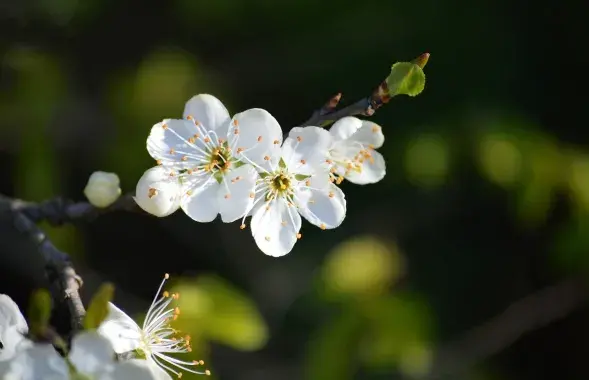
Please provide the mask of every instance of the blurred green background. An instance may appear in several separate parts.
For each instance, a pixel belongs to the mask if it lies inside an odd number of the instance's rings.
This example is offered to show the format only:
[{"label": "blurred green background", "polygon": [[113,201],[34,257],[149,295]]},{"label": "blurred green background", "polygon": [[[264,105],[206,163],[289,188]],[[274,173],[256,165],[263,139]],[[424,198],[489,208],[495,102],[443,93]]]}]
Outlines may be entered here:
[{"label": "blurred green background", "polygon": [[[57,246],[70,253],[85,281],[84,296],[86,300],[103,280],[117,284],[116,304],[136,316],[145,311],[165,271],[172,275],[172,289],[181,291],[179,328],[192,334],[195,358],[205,359],[215,379],[346,380],[409,379],[427,376],[438,348],[503,311],[512,302],[567,277],[583,275],[589,267],[589,139],[586,118],[589,55],[584,43],[589,35],[586,19],[589,7],[584,1],[390,1],[151,0],[1,0],[0,193],[36,201],[59,196],[81,201],[88,176],[95,170],[118,172],[124,192],[134,191],[137,180],[153,163],[144,146],[151,125],[166,117],[180,117],[186,100],[197,93],[211,93],[221,99],[232,114],[253,107],[265,108],[279,120],[286,134],[336,93],[342,91],[344,105],[367,95],[387,76],[393,62],[410,60],[425,52],[431,53],[425,91],[416,98],[396,97],[371,118],[384,127],[386,142],[380,150],[387,161],[387,176],[379,184],[366,186],[342,185],[348,201],[348,214],[341,228],[325,232],[304,223],[303,238],[288,256],[278,259],[264,256],[238,224],[197,224],[179,212],[164,219],[120,212],[106,215],[89,224],[46,229]],[[589,310],[581,307],[562,320],[526,335],[491,357],[486,357],[447,379],[587,379],[589,347]],[[0,290],[25,305],[32,289],[43,284],[42,265],[31,247],[6,226],[0,234]]]}]

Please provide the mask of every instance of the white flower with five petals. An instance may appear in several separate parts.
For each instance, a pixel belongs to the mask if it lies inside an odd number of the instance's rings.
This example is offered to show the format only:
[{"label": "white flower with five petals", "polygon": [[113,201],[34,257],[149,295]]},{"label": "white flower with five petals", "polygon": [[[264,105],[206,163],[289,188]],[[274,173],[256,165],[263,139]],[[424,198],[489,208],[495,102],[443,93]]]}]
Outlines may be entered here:
[{"label": "white flower with five petals", "polygon": [[375,183],[381,180],[387,171],[383,156],[375,150],[381,147],[384,142],[384,136],[381,127],[371,121],[361,120],[355,117],[349,116],[338,120],[328,131],[334,140],[326,153],[326,159],[332,170],[332,179],[339,184],[344,178],[353,183],[362,185]]},{"label": "white flower with five petals", "polygon": [[[194,220],[200,222],[211,222],[219,213],[224,222],[232,222],[242,217],[253,201],[248,196],[253,189],[258,176],[255,168],[259,168],[279,147],[282,141],[282,131],[276,119],[267,111],[260,109],[250,109],[230,117],[228,111],[220,101],[212,95],[202,94],[194,97],[185,104],[184,119],[168,119],[154,125],[147,140],[147,149],[150,154],[164,170],[159,172],[160,178],[150,178],[161,185],[165,183],[176,183],[180,189],[179,204],[185,213]],[[139,188],[135,199],[141,207],[150,213],[152,200],[162,191],[155,187]],[[171,192],[164,192],[163,200],[172,200],[168,211],[173,210],[176,199]]]},{"label": "white flower with five petals", "polygon": [[[291,251],[297,239],[301,238],[301,216],[322,229],[331,229],[339,226],[345,218],[346,210],[346,202],[343,192],[330,181],[329,171],[322,164],[325,160],[323,153],[331,146],[332,139],[328,131],[318,127],[293,128],[280,150],[273,151],[273,155],[268,161],[268,169],[262,170],[254,191],[249,195],[255,199],[251,212],[247,213],[252,215],[251,224],[252,234],[258,246],[265,254],[277,257],[285,255]],[[241,229],[246,227],[242,222]]]},{"label": "white flower with five petals", "polygon": [[16,353],[20,349],[27,345],[28,342],[23,335],[28,333],[28,325],[18,306],[9,296],[0,293],[0,361],[10,360]]},{"label": "white flower with five petals", "polygon": [[146,360],[132,360],[124,362],[115,362],[114,353],[111,343],[105,338],[100,336],[95,332],[81,332],[73,338],[70,352],[67,359],[59,355],[52,345],[44,343],[33,344],[17,353],[10,361],[0,362],[0,379],[5,380],[71,380],[75,379],[100,380],[161,380]]},{"label": "white flower with five petals", "polygon": [[169,378],[168,371],[181,378],[183,371],[196,374],[211,375],[208,370],[200,371],[194,368],[203,365],[204,361],[183,361],[168,354],[187,353],[191,351],[189,336],[179,336],[177,331],[170,326],[170,322],[176,319],[180,312],[179,308],[170,306],[173,301],[178,298],[178,294],[169,294],[166,290],[160,294],[169,275],[166,274],[148,311],[141,327],[130,317],[116,306],[110,302],[108,315],[98,328],[98,333],[108,339],[112,344],[115,352],[119,354],[135,351],[139,351],[143,355],[154,370],[158,372],[161,379]]}]

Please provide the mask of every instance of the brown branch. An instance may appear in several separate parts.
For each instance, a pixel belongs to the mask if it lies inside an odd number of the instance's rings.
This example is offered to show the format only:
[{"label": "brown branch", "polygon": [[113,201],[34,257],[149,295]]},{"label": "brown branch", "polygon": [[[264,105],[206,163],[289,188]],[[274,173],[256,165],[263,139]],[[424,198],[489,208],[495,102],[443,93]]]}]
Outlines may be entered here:
[{"label": "brown branch", "polygon": [[497,353],[510,346],[526,334],[541,328],[566,316],[584,303],[588,296],[586,284],[578,279],[569,279],[526,297],[513,303],[502,313],[483,324],[466,333],[463,337],[442,347],[435,356],[427,378],[435,379],[450,375],[456,375],[462,371],[466,371],[478,362]]}]

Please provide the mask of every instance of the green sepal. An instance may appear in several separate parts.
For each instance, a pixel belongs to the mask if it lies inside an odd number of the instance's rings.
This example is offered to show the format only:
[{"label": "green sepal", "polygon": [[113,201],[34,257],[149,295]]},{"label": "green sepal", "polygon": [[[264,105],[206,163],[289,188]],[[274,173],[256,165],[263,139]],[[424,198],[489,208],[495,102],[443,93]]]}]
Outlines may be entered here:
[{"label": "green sepal", "polygon": [[109,302],[113,299],[114,291],[114,285],[110,283],[104,283],[99,288],[90,302],[84,321],[84,329],[97,329],[107,316],[109,309]]},{"label": "green sepal", "polygon": [[287,166],[283,159],[284,158],[280,158],[279,163],[279,167],[283,169],[285,169]]},{"label": "green sepal", "polygon": [[31,335],[38,337],[44,336],[49,326],[49,321],[51,317],[52,302],[50,293],[45,289],[38,289],[32,295],[28,310],[28,316]]},{"label": "green sepal", "polygon": [[296,174],[295,177],[296,180],[299,181],[303,181],[311,177],[311,175]]}]

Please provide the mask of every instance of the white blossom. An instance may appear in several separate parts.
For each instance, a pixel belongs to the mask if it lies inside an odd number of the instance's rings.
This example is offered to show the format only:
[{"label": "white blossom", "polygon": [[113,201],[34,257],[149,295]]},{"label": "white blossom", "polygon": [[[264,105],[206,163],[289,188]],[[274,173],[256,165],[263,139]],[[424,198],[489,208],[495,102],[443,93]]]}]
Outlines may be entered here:
[{"label": "white blossom", "polygon": [[204,361],[186,361],[178,359],[168,354],[187,353],[191,351],[189,336],[180,336],[177,331],[170,326],[170,322],[176,319],[180,312],[179,308],[171,306],[172,302],[180,296],[176,293],[172,294],[162,290],[164,285],[170,275],[166,274],[149,309],[141,327],[129,316],[113,304],[109,303],[109,313],[98,329],[98,333],[110,340],[115,350],[119,354],[137,350],[146,356],[148,362],[159,372],[160,376],[169,377],[166,371],[174,374],[178,377],[182,377],[182,371],[198,374],[210,375],[208,370],[200,371],[195,368],[203,365]]},{"label": "white blossom", "polygon": [[120,180],[116,173],[109,173],[100,171],[96,171],[90,176],[87,184],[84,190],[84,193],[86,197],[93,206],[101,208],[108,207],[118,199],[121,195]]},{"label": "white blossom", "polygon": [[0,352],[0,361],[10,360],[16,353],[20,349],[27,345],[28,341],[25,339],[24,335],[28,333],[28,325],[18,306],[9,296],[0,293],[0,341],[1,345]]},{"label": "white blossom", "polygon": [[[272,115],[263,109],[250,109],[230,117],[228,111],[220,101],[212,95],[202,94],[194,97],[185,104],[184,119],[167,119],[153,126],[147,141],[147,149],[150,154],[163,169],[158,179],[158,183],[176,183],[181,187],[180,206],[189,217],[198,222],[211,222],[219,213],[224,222],[231,222],[239,219],[251,206],[253,199],[249,199],[249,193],[253,190],[257,176],[256,168],[263,166],[272,152],[278,149],[282,141],[282,132],[278,123]],[[149,198],[154,192],[155,187],[138,188],[137,200]],[[146,211],[150,211],[137,201]]]},{"label": "white blossom", "polygon": [[[331,182],[329,172],[325,165],[324,154],[332,143],[332,138],[326,130],[317,127],[293,128],[280,150],[275,151],[269,162],[268,169],[261,172],[254,191],[249,195],[255,199],[251,214],[251,232],[258,246],[266,255],[278,257],[290,252],[297,240],[301,238],[301,216],[322,229],[331,229],[340,225],[345,218],[346,210],[346,202],[343,192]],[[242,222],[241,229],[246,227]]]},{"label": "white blossom", "polygon": [[52,345],[45,343],[36,343],[17,353],[10,361],[0,362],[0,379],[7,380],[72,380],[76,379],[95,380],[161,380],[145,360],[129,362],[115,362],[113,347],[109,340],[92,331],[78,333],[72,340],[71,350],[66,358],[59,355]]},{"label": "white blossom", "polygon": [[156,166],[146,171],[139,180],[136,187],[136,194],[134,198],[135,202],[145,211],[157,217],[164,217],[169,215],[176,211],[180,206],[181,192],[182,188],[176,178],[169,176],[169,171],[165,168],[161,166]]},{"label": "white blossom", "polygon": [[327,157],[332,169],[332,178],[339,184],[344,178],[355,184],[371,184],[379,181],[385,176],[386,168],[383,156],[375,150],[381,147],[384,142],[384,136],[381,127],[371,121],[363,120],[349,116],[339,120],[330,128],[329,133],[333,137],[333,141],[327,152]]}]

